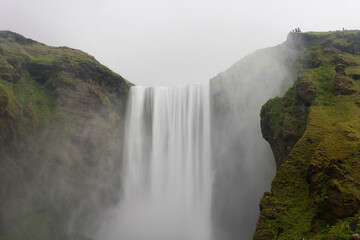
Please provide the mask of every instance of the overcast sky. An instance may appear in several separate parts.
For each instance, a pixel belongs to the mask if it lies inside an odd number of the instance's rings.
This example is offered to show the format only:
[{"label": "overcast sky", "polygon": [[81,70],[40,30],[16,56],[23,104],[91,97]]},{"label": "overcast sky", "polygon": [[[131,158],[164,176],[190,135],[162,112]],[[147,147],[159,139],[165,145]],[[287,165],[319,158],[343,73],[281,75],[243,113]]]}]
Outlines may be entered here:
[{"label": "overcast sky", "polygon": [[204,82],[225,70],[237,61],[256,50],[282,43],[291,29],[299,27],[304,31],[325,31],[343,29],[360,29],[360,0],[304,0],[300,1],[288,0],[122,0],[0,0],[0,30],[10,30],[51,46],[66,46],[82,50],[92,55],[103,64],[137,85],[177,86],[193,82]]}]

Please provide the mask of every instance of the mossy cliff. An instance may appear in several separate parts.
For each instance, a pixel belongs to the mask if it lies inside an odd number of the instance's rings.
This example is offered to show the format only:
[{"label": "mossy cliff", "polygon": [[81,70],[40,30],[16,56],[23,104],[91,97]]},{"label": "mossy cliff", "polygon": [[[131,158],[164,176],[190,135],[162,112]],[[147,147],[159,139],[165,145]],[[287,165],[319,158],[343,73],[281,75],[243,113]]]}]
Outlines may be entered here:
[{"label": "mossy cliff", "polygon": [[99,216],[101,208],[115,203],[118,199],[118,193],[114,192],[119,177],[119,139],[125,98],[131,84],[95,60],[95,58],[81,51],[64,47],[50,47],[9,31],[0,31],[0,240],[31,239],[85,239],[93,224]]},{"label": "mossy cliff", "polygon": [[253,239],[348,239],[354,231],[359,233],[360,229],[357,225],[360,215],[360,68],[360,31],[338,31],[326,33],[290,33],[287,41],[294,41],[302,45],[302,52],[292,68],[299,75],[293,86],[287,91],[283,97],[277,97],[268,101],[261,109],[261,127],[264,138],[269,142],[273,151],[277,166],[277,172],[271,186],[271,190],[265,193],[260,203],[260,215]]}]

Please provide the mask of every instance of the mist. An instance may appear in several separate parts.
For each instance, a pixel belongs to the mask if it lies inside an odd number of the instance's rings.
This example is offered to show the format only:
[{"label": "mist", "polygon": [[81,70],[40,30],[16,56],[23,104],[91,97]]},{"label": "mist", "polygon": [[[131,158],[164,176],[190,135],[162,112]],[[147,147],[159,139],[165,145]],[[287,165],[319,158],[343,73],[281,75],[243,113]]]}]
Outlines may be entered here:
[{"label": "mist", "polygon": [[[100,227],[102,216],[107,208],[116,204],[119,200],[120,164],[122,127],[120,122],[113,123],[109,118],[112,113],[107,108],[101,107],[95,109],[87,110],[71,117],[87,119],[81,122],[68,119],[56,120],[44,129],[18,140],[16,149],[8,148],[3,149],[0,155],[2,169],[7,169],[8,173],[3,178],[1,192],[1,203],[4,209],[1,213],[1,235],[11,239],[16,238],[36,237],[38,239],[87,239]],[[63,106],[65,111],[70,110],[71,106]]]},{"label": "mist", "polygon": [[213,161],[215,172],[213,191],[213,199],[212,214],[215,239],[231,240],[240,239],[251,239],[254,232],[259,211],[259,200],[264,192],[270,190],[270,184],[275,172],[275,161],[268,143],[263,139],[260,128],[260,119],[259,115],[262,105],[268,100],[276,96],[282,96],[295,80],[296,74],[291,71],[291,66],[301,50],[301,44],[288,41],[281,45],[257,51],[241,60],[225,71],[218,75],[210,81],[211,86],[212,112],[212,141]]},{"label": "mist", "polygon": [[[210,86],[197,84],[179,88],[148,87],[133,87],[130,91],[127,108],[125,125],[127,129],[124,136],[124,155],[118,157],[122,162],[121,186],[118,190],[122,197],[116,206],[108,208],[98,232],[94,234],[94,239],[103,239],[114,240],[119,238],[135,240],[152,239],[198,239],[205,240],[220,239],[224,240],[251,239],[255,229],[259,211],[259,202],[263,193],[270,190],[270,184],[275,172],[275,161],[269,145],[263,138],[260,129],[259,113],[262,105],[272,97],[281,96],[293,83],[297,74],[290,69],[303,47],[300,42],[289,39],[286,43],[270,48],[260,50],[244,58],[225,71],[210,80]],[[211,114],[202,109],[210,99]],[[211,147],[203,145],[211,138]],[[209,93],[209,97],[203,98],[204,91]],[[211,164],[206,160],[211,152]],[[210,124],[207,128],[207,120]]]},{"label": "mist", "polygon": [[0,29],[14,31],[38,41],[55,46],[66,46],[82,50],[92,55],[102,63],[137,85],[148,86],[180,86],[196,82],[204,83],[229,67],[235,62],[258,49],[274,46],[282,42],[289,31],[299,26],[303,31],[323,31],[360,28],[358,15],[359,1],[351,0],[339,2],[334,0],[306,1],[301,2],[278,0],[273,2],[257,0],[258,1],[214,0],[176,1],[156,0],[152,1],[140,0],[103,1],[93,0],[64,1],[26,0],[1,0],[0,5]]},{"label": "mist", "polygon": [[[269,144],[262,138],[259,115],[261,107],[269,98],[282,95],[296,79],[291,67],[302,48],[291,41],[269,48],[284,41],[286,35],[297,26],[303,31],[323,31],[360,28],[358,13],[360,2],[355,0],[339,1],[307,1],[297,2],[280,0],[273,2],[224,0],[168,1],[124,0],[86,1],[2,0],[0,4],[0,29],[10,30],[51,46],[67,46],[85,51],[131,82],[148,90],[136,97],[145,99],[131,108],[131,96],[124,92],[114,93],[114,87],[101,83],[103,77],[96,83],[89,72],[77,79],[70,73],[59,72],[40,83],[28,70],[17,69],[23,81],[33,80],[34,92],[44,88],[51,89],[53,96],[42,99],[24,98],[24,116],[31,115],[25,101],[29,99],[38,106],[50,105],[55,114],[53,119],[41,129],[27,126],[38,119],[31,119],[30,123],[17,124],[25,129],[37,129],[32,132],[24,132],[15,143],[6,145],[0,153],[1,179],[1,193],[0,230],[10,238],[25,238],[31,234],[39,239],[96,240],[113,240],[119,237],[140,240],[185,239],[218,240],[252,239],[259,213],[259,201],[263,193],[269,190],[275,171],[275,163]],[[209,96],[202,103],[209,104],[209,111],[198,115],[200,94],[191,92],[199,82],[206,87]],[[165,92],[149,97],[149,90],[160,92],[160,86],[170,87]],[[142,157],[135,156],[140,141]],[[135,119],[131,118],[132,111],[143,114]],[[130,174],[141,175],[139,179],[132,179]],[[201,141],[195,138],[207,132]],[[128,132],[130,128],[134,131],[142,129],[141,133]],[[207,148],[200,144],[209,140]],[[131,164],[135,165],[133,171],[128,169]],[[169,140],[175,131],[178,135]],[[156,180],[147,181],[150,175]],[[57,87],[51,83],[61,82]],[[176,160],[169,164],[168,159]]]}]

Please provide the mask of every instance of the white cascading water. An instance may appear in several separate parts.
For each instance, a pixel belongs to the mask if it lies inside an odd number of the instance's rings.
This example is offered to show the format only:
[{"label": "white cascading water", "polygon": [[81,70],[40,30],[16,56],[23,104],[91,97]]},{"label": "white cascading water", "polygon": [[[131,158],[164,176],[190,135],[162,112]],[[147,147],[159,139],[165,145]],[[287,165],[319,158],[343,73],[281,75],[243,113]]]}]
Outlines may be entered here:
[{"label": "white cascading water", "polygon": [[207,85],[196,84],[177,88],[147,87],[132,87],[129,94],[126,120],[123,174],[123,197],[116,211],[112,211],[112,219],[101,229],[99,239],[120,240],[209,240],[211,236],[211,223],[210,219],[211,205],[212,171],[210,153],[209,89]]}]

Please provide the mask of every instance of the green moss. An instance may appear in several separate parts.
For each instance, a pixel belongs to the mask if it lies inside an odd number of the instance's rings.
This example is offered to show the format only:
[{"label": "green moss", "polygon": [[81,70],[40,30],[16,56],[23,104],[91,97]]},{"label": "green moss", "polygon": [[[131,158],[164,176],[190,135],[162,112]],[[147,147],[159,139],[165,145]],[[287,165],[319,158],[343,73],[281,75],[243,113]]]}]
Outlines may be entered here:
[{"label": "green moss", "polygon": [[304,123],[306,120],[307,114],[305,110],[306,108],[302,106],[300,101],[296,95],[296,87],[292,86],[282,98],[277,97],[268,101],[261,110],[261,126],[264,138],[271,143],[271,145],[276,161],[278,168],[283,163],[296,142],[302,135],[305,130]]},{"label": "green moss", "polygon": [[14,94],[9,83],[5,82],[0,79],[0,145],[4,145],[8,141],[16,142],[16,129],[18,126],[19,119],[21,115],[20,114],[18,104]]},{"label": "green moss", "polygon": [[[360,176],[359,172],[360,160],[360,123],[357,119],[360,115],[360,89],[359,81],[353,81],[347,76],[337,75],[334,68],[340,64],[346,66],[345,73],[356,80],[358,72],[359,56],[356,49],[360,35],[356,30],[347,32],[315,33],[297,34],[307,46],[294,66],[299,74],[298,79],[283,97],[270,100],[263,106],[261,117],[263,135],[269,142],[272,147],[278,165],[278,171],[272,183],[271,194],[263,197],[260,204],[261,212],[254,239],[349,239],[352,233],[348,224],[359,217],[360,204]],[[299,105],[303,104],[295,89],[299,81],[314,92],[315,99],[305,109],[305,121],[299,121]],[[340,81],[350,82],[353,92],[335,92],[335,80]],[[290,128],[297,140],[291,145],[287,145],[286,133]],[[289,152],[288,146],[292,146]]]},{"label": "green moss", "polygon": [[36,128],[50,122],[52,113],[54,106],[54,98],[51,91],[38,84],[32,79],[29,77],[20,80],[14,87],[14,91],[17,97],[18,101],[22,107],[24,119],[23,120],[26,125],[34,125],[31,127]]},{"label": "green moss", "polygon": [[346,73],[349,75],[353,75],[355,74],[360,75],[360,66],[350,66],[346,68]]},{"label": "green moss", "polygon": [[[119,166],[107,160],[111,158],[109,149],[121,124],[125,98],[131,84],[114,72],[97,62],[95,58],[81,51],[65,47],[53,48],[23,37],[15,33],[0,31],[0,205],[0,240],[31,239],[65,239],[69,238],[68,225],[73,225],[80,233],[87,223],[84,219],[95,218],[99,210],[94,207],[95,202],[89,201],[80,207],[81,201],[107,195],[108,204],[114,204],[115,199],[111,202],[111,187],[104,188],[104,182],[115,184],[111,179],[118,176]],[[83,217],[75,222],[70,222],[75,210]]]}]

